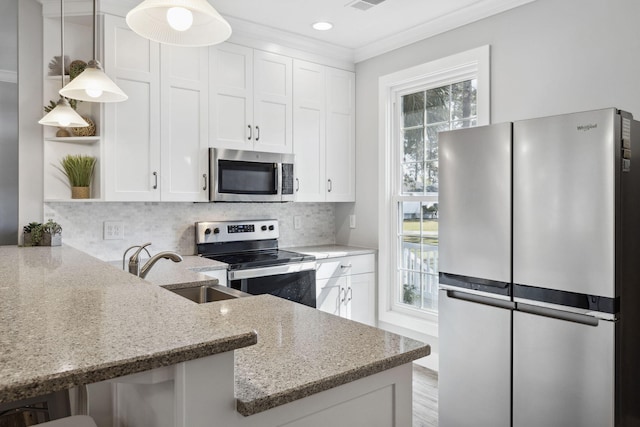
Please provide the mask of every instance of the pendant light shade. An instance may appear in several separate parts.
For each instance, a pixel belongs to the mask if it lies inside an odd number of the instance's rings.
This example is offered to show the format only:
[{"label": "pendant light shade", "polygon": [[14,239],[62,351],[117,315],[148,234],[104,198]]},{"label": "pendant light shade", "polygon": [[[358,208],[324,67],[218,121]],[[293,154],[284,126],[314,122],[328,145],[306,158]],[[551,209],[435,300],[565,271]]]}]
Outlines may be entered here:
[{"label": "pendant light shade", "polygon": [[46,126],[69,127],[86,127],[90,125],[71,107],[66,99],[61,96],[55,108],[45,115],[38,123]]},{"label": "pendant light shade", "polygon": [[62,96],[83,101],[104,103],[111,102],[119,102],[127,100],[128,96],[105,74],[100,63],[96,58],[97,45],[96,40],[97,23],[96,4],[97,0],[93,0],[93,59],[89,61],[84,71],[59,91]]},{"label": "pendant light shade", "polygon": [[[69,102],[63,97],[61,95],[55,107],[42,118],[38,123],[45,126],[68,127],[86,127],[90,125],[71,107]],[[64,85],[64,75],[65,69],[64,62],[64,0],[60,0],[61,24],[61,77],[60,75],[62,87]]]},{"label": "pendant light shade", "polygon": [[129,98],[104,72],[100,64],[97,60],[90,60],[83,72],[70,82],[59,92],[62,96],[83,101],[96,102],[120,102]]},{"label": "pendant light shade", "polygon": [[194,47],[218,44],[228,39],[232,32],[230,24],[205,0],[145,0],[127,14],[126,21],[129,27],[140,36],[160,43],[179,46],[190,46]]}]

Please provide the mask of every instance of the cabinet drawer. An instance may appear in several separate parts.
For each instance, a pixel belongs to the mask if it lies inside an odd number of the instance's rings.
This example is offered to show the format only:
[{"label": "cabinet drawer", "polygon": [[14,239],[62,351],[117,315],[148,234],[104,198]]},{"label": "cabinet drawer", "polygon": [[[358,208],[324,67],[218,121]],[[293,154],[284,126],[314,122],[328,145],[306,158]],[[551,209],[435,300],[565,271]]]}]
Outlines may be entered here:
[{"label": "cabinet drawer", "polygon": [[375,272],[375,258],[374,254],[367,254],[365,255],[361,255],[333,258],[321,260],[317,260],[317,264],[316,279],[324,279],[352,274],[360,274],[364,273]]}]

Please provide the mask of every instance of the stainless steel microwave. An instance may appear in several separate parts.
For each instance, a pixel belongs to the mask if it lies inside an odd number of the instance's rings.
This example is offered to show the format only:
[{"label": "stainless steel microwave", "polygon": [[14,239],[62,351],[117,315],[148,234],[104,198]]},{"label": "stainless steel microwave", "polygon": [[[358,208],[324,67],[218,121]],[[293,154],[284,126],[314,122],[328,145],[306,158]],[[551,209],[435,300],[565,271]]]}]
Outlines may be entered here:
[{"label": "stainless steel microwave", "polygon": [[209,153],[210,201],[239,202],[285,202],[294,201],[295,195],[294,183],[295,179],[294,154],[285,154],[210,148]]}]

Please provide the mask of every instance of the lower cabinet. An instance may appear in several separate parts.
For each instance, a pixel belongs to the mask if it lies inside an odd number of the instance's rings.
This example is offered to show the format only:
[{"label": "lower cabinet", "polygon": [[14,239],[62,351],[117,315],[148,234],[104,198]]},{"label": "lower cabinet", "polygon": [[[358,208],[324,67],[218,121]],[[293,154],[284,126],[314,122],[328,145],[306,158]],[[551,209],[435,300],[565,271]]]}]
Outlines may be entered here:
[{"label": "lower cabinet", "polygon": [[317,308],[323,311],[366,324],[375,326],[375,258],[374,254],[359,255],[333,258],[317,261],[318,265],[316,276],[316,290]]}]

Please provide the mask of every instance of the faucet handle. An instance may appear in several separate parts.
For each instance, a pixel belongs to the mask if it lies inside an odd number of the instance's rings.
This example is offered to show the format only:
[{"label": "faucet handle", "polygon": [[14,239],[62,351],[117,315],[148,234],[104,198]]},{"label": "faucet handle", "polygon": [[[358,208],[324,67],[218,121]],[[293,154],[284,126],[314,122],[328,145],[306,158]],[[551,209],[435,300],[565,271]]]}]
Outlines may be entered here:
[{"label": "faucet handle", "polygon": [[137,262],[139,254],[144,249],[150,257],[150,255],[146,247],[151,245],[152,243],[150,242],[148,242],[144,244],[139,246],[137,251],[131,256],[130,261],[131,262]]}]

